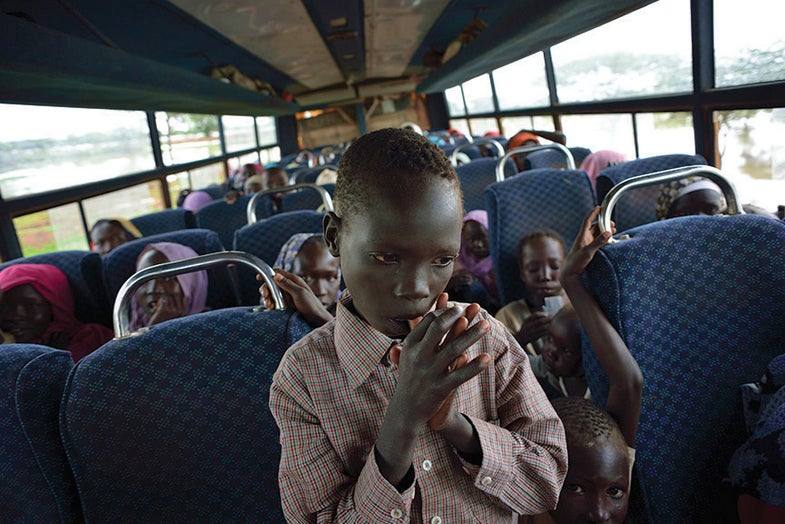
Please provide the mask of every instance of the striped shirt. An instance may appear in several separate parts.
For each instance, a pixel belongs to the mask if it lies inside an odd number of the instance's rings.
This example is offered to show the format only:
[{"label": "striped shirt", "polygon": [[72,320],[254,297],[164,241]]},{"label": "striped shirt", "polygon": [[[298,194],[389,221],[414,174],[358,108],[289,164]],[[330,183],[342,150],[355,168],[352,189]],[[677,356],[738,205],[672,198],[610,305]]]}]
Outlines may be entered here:
[{"label": "striped shirt", "polygon": [[389,348],[396,342],[375,330],[344,306],[351,298],[346,292],[337,309],[336,318],[299,341],[286,352],[274,377],[270,395],[270,408],[280,428],[282,452],[279,474],[283,511],[288,522],[355,522],[382,523],[427,522],[433,524],[452,522],[510,522],[513,513],[536,514],[554,508],[567,470],[567,453],[563,427],[532,373],[525,354],[504,326],[483,311],[477,316],[490,322],[490,332],[466,351],[469,359],[488,352],[495,364],[458,388],[454,407],[466,416],[476,428],[482,449],[482,465],[474,465],[462,459],[444,438],[426,426],[418,438],[412,466],[415,482],[401,493],[382,476],[375,461],[374,445],[397,382],[397,370],[386,361]]}]

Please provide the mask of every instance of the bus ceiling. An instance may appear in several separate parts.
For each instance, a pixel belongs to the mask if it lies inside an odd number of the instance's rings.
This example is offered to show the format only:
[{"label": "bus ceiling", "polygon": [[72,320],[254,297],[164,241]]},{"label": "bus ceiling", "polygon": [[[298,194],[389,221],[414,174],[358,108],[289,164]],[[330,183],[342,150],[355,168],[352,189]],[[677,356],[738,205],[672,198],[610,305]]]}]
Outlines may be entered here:
[{"label": "bus ceiling", "polygon": [[293,114],[303,106],[317,106],[400,92],[438,92],[555,44],[651,3],[653,0],[525,0],[482,4],[474,0],[347,0],[326,2],[319,0],[239,0],[232,2],[204,0],[153,0],[145,2],[130,0],[64,0],[40,2],[0,0],[0,101],[10,103],[222,114],[267,115]]}]

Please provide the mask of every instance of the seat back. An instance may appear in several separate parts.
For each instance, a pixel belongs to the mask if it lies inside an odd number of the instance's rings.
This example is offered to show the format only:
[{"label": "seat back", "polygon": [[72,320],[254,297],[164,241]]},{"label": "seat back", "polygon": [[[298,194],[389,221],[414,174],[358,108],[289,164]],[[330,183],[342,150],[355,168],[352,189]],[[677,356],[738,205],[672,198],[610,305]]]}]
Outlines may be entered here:
[{"label": "seat back", "polygon": [[[529,154],[524,158],[523,166],[523,170],[540,169],[548,168],[553,169],[567,169],[567,161],[565,155],[561,151],[553,149],[545,149],[547,150],[536,151]],[[568,148],[573,157],[576,168],[591,152],[589,149],[581,147]]]},{"label": "seat back", "polygon": [[[715,217],[692,216],[648,224],[629,231],[630,239],[606,246],[596,255],[587,272],[588,286],[638,362],[645,380],[634,464],[642,487],[636,495],[641,498],[644,514],[632,516],[636,523],[727,522],[722,483],[732,452],[744,441],[744,426],[737,386],[761,377],[769,360],[783,351],[785,307],[785,225],[781,221],[749,215]],[[593,398],[603,405],[607,397],[607,380],[590,345],[584,343],[583,362]]]},{"label": "seat back", "polygon": [[[232,246],[234,232],[247,224],[247,205],[253,195],[243,195],[233,204],[229,204],[222,200],[218,200],[205,206],[197,211],[195,217],[196,227],[216,231],[223,246]],[[257,207],[257,214],[265,217],[272,214],[270,199],[264,197]]]},{"label": "seat back", "polygon": [[[119,290],[123,283],[136,272],[136,261],[144,247],[150,243],[163,242],[170,242],[182,244],[191,248],[199,255],[216,252],[225,250],[216,232],[203,229],[191,229],[146,237],[129,242],[118,247],[103,258],[104,273],[109,303],[113,304]],[[208,278],[208,285],[207,306],[212,309],[218,309],[236,305],[235,288],[234,281],[228,267],[216,267],[207,270]]]},{"label": "seat back", "polygon": [[513,177],[487,187],[485,193],[489,222],[489,243],[502,305],[523,297],[526,289],[520,279],[517,250],[520,239],[527,233],[533,230],[547,228],[555,230],[563,237],[568,249],[580,229],[583,219],[596,204],[592,186],[586,173],[577,170],[542,169],[522,172]]},{"label": "seat back", "polygon": [[[234,240],[234,249],[252,254],[260,258],[272,267],[275,263],[279,252],[284,243],[293,235],[297,233],[321,233],[324,213],[311,210],[300,210],[276,215],[256,223],[245,226],[236,232]],[[243,305],[250,305],[259,304],[260,298],[258,290],[260,285],[255,279],[253,272],[245,268],[238,268],[240,295]]]},{"label": "seat back", "polygon": [[192,212],[183,208],[176,208],[172,209],[168,209],[132,218],[131,221],[139,230],[144,236],[148,236],[186,229],[195,227],[195,220]]},{"label": "seat back", "polygon": [[[317,209],[323,205],[323,201],[319,193],[312,189],[305,188],[292,192],[284,193],[281,203],[281,212],[287,212],[299,210]],[[335,184],[324,184],[322,186],[332,198],[334,194]]]},{"label": "seat back", "polygon": [[74,297],[75,315],[78,320],[87,323],[100,323],[111,327],[111,304],[108,300],[103,285],[104,281],[101,257],[96,252],[73,250],[68,251],[60,251],[12,260],[0,265],[0,270],[11,265],[20,263],[31,264],[49,264],[58,268],[66,275]]},{"label": "seat back", "polygon": [[210,185],[200,189],[194,190],[204,192],[210,195],[214,199],[221,199],[229,191],[223,187],[213,184],[215,185]]},{"label": "seat back", "polygon": [[60,416],[63,441],[75,478],[87,522],[283,522],[277,480],[280,450],[277,426],[267,407],[272,377],[285,350],[310,330],[298,314],[285,311],[252,312],[249,308],[234,308],[179,318],[153,327],[146,333],[110,342],[80,362],[68,378]]},{"label": "seat back", "polygon": [[[597,177],[597,191],[598,201],[601,202],[612,187],[622,181],[635,176],[680,167],[692,165],[706,165],[705,159],[699,155],[671,154],[634,160],[604,169]],[[661,186],[648,186],[625,192],[616,204],[613,217],[618,231],[624,231],[640,225],[657,221],[656,208],[657,199],[661,190]]]},{"label": "seat back", "polygon": [[0,351],[0,460],[0,513],[4,522],[26,523],[45,522],[71,523],[81,521],[81,513],[74,480],[67,463],[58,428],[58,414],[63,389],[69,372],[74,365],[69,352],[28,344],[3,345]]},{"label": "seat back", "polygon": [[[455,168],[460,182],[463,195],[464,209],[467,212],[478,209],[485,209],[485,204],[484,189],[497,181],[495,172],[498,159],[494,158],[480,158],[469,163],[459,165]],[[508,177],[515,175],[516,169],[514,161],[508,158],[504,168],[505,176]]]}]

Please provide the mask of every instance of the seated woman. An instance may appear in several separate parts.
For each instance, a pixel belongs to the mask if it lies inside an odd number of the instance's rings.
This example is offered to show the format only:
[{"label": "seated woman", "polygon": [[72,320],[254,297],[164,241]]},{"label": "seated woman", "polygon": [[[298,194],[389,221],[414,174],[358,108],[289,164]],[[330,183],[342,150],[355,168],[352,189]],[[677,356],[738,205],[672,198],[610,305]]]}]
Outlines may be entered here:
[{"label": "seated woman", "polygon": [[460,252],[454,265],[453,274],[445,290],[449,295],[451,300],[470,303],[475,302],[492,314],[498,309],[498,290],[489,251],[488,236],[488,223],[487,212],[483,210],[473,210],[464,217]]},{"label": "seated woman", "polygon": [[[136,330],[168,320],[198,313],[205,311],[208,286],[208,280],[206,271],[197,271],[166,278],[158,278],[147,282],[138,289],[131,303],[130,329]],[[192,248],[180,244],[165,242],[147,244],[137,259],[136,271],[155,265],[199,256]]]},{"label": "seated woman", "polygon": [[579,169],[585,171],[591,180],[592,186],[596,188],[596,182],[597,178],[602,171],[608,167],[620,164],[627,161],[625,154],[610,150],[601,150],[589,154],[581,163]]},{"label": "seated woman", "polygon": [[136,226],[130,220],[120,217],[104,219],[98,220],[93,226],[90,232],[90,237],[93,250],[103,257],[117,247],[125,243],[143,236]]},{"label": "seated woman", "polygon": [[689,177],[663,184],[661,192],[657,200],[657,216],[658,220],[691,215],[715,215],[724,212],[726,208],[726,203],[721,190],[714,182],[704,178]]},{"label": "seated woman", "polygon": [[114,337],[112,331],[101,324],[85,324],[76,319],[75,315],[73,294],[67,278],[63,272],[55,266],[44,264],[14,264],[0,271],[0,288],[2,292],[0,302],[0,328],[14,339],[16,343],[26,343],[39,344],[70,351],[74,360],[77,361]]},{"label": "seated woman", "polygon": [[[540,145],[539,137],[541,137],[559,144],[566,145],[566,136],[562,133],[558,131],[524,130],[520,130],[508,140],[507,147],[508,151],[519,147],[536,145]],[[519,172],[523,170],[524,164],[523,160],[527,154],[519,154],[513,157]]]},{"label": "seated woman", "polygon": [[184,199],[182,207],[185,209],[195,213],[208,204],[212,203],[213,199],[211,195],[204,191],[191,191]]},{"label": "seated woman", "polygon": [[[330,254],[321,234],[303,233],[293,235],[282,247],[275,264],[276,270],[275,280],[281,291],[287,308],[296,309],[311,327],[317,328],[333,318],[339,294],[341,278],[339,260]],[[273,309],[274,305],[268,289],[264,284],[260,290],[266,309]]]}]

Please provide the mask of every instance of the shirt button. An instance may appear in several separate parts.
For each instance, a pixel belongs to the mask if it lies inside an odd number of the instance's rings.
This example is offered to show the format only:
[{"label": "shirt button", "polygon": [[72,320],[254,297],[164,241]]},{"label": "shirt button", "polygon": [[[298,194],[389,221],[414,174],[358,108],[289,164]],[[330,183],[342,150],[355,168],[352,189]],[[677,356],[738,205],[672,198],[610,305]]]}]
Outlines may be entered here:
[{"label": "shirt button", "polygon": [[442,524],[442,519],[441,517],[437,515],[432,518],[430,522],[432,524]]},{"label": "shirt button", "polygon": [[423,461],[422,465],[422,469],[425,471],[429,471],[432,469],[432,465],[431,461],[426,459],[426,460]]},{"label": "shirt button", "polygon": [[401,509],[395,508],[391,510],[390,514],[393,519],[398,519],[402,518],[403,513],[402,513]]},{"label": "shirt button", "polygon": [[492,479],[490,476],[486,476],[481,480],[481,484],[483,487],[487,487],[492,483]]}]

